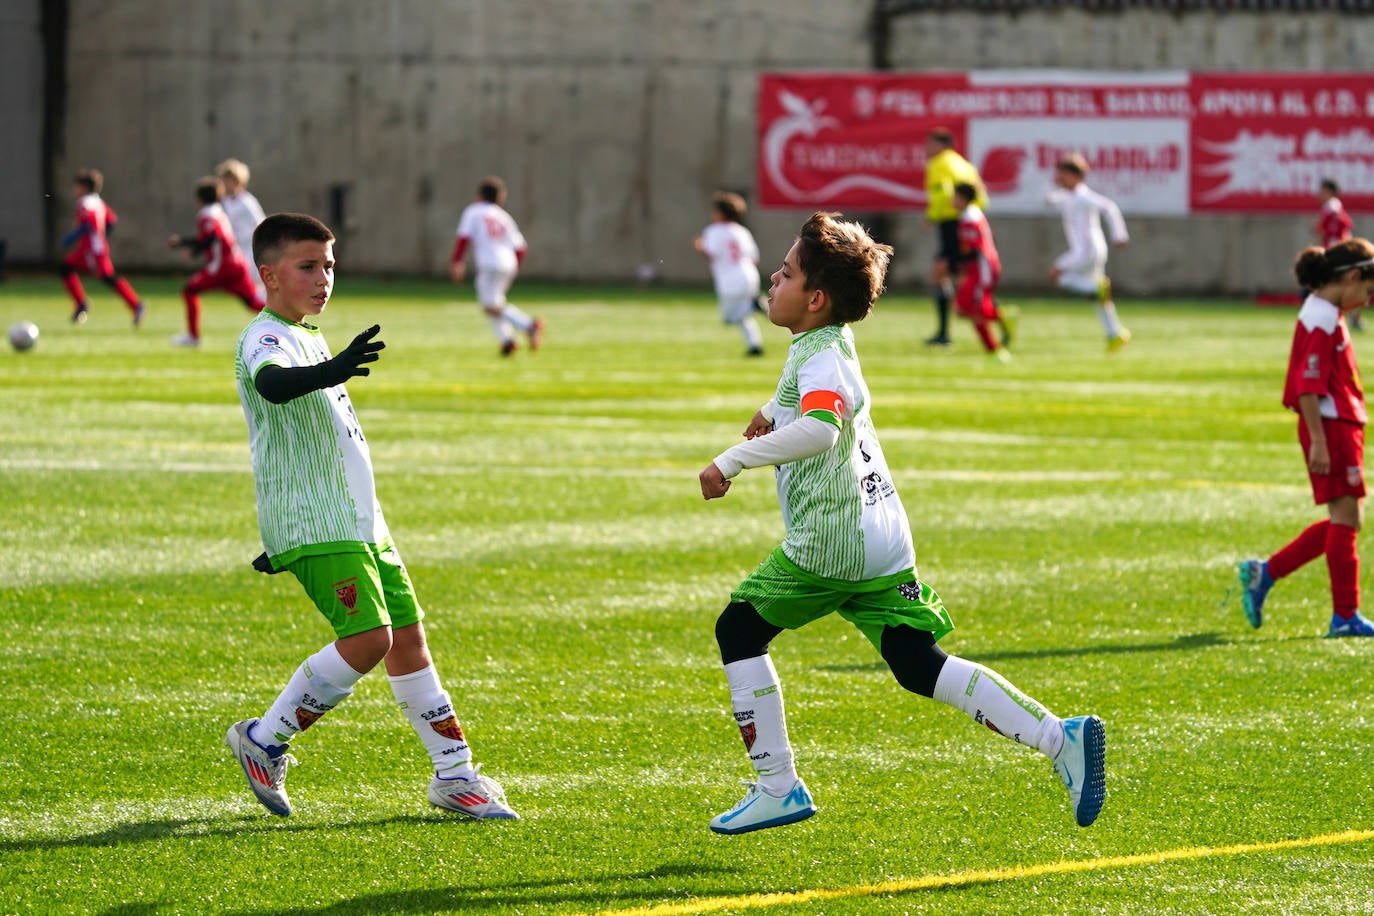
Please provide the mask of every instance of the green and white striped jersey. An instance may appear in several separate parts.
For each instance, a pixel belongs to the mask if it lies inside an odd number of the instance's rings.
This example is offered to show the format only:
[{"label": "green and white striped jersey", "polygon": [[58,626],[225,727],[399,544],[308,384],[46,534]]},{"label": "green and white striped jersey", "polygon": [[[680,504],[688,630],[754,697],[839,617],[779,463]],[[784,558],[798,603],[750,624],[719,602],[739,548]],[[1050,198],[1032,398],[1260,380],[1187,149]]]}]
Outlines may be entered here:
[{"label": "green and white striped jersey", "polygon": [[344,385],[314,391],[280,405],[265,400],[256,389],[253,378],[266,365],[290,368],[317,365],[332,357],[322,334],[316,327],[293,323],[265,309],[245,328],[239,339],[236,360],[237,387],[248,427],[261,537],[267,552],[278,569],[303,555],[363,550],[363,544],[388,544],[389,534],[377,499],[369,450]]},{"label": "green and white striped jersey", "polygon": [[914,550],[908,522],[870,418],[870,396],[858,362],[852,330],[846,325],[829,325],[800,334],[792,340],[774,399],[774,430],[778,430],[804,416],[814,416],[839,426],[841,433],[835,446],[817,455],[776,467],[777,490],[786,528],[782,551],[799,568],[816,576],[850,582],[870,581],[914,569]]}]

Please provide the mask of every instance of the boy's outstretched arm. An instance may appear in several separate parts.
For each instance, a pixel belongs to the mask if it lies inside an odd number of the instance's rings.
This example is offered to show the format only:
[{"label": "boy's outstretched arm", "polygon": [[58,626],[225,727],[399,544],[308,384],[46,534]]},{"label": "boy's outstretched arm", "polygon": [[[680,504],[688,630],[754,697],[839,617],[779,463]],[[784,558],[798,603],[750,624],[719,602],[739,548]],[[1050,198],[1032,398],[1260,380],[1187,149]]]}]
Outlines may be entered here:
[{"label": "boy's outstretched arm", "polygon": [[314,366],[288,368],[272,365],[264,366],[255,376],[254,385],[259,394],[271,403],[282,404],[313,391],[335,386],[353,377],[370,375],[370,369],[363,364],[379,361],[378,352],[386,347],[383,341],[373,339],[380,331],[380,325],[374,325],[356,336],[346,348],[331,359]]},{"label": "boy's outstretched arm", "polygon": [[746,468],[784,464],[814,456],[834,447],[839,440],[840,430],[836,425],[807,414],[780,430],[758,435],[725,451],[699,474],[703,497],[707,500],[725,495],[730,485],[730,479]]}]

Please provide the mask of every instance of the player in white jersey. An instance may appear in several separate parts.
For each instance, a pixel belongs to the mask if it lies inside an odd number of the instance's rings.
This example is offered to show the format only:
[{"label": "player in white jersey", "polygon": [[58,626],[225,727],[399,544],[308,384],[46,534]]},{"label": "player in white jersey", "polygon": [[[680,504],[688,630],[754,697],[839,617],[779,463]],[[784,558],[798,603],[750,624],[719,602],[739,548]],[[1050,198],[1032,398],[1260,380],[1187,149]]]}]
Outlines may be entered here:
[{"label": "player in white jersey", "polygon": [[1119,321],[1112,296],[1110,280],[1104,271],[1109,252],[1101,221],[1106,220],[1112,243],[1117,247],[1125,247],[1130,239],[1121,212],[1115,202],[1088,187],[1085,182],[1088,164],[1082,155],[1074,154],[1063,158],[1056,166],[1054,180],[1057,188],[1049,194],[1049,202],[1060,210],[1069,250],[1059,256],[1051,268],[1050,276],[1060,287],[1093,297],[1106,334],[1108,351],[1114,353],[1130,341],[1130,332]]},{"label": "player in white jersey", "polygon": [[498,177],[490,176],[479,182],[476,200],[465,208],[460,217],[450,266],[453,282],[461,282],[464,276],[464,260],[468,247],[472,248],[476,274],[474,283],[479,304],[483,308],[500,343],[502,356],[509,356],[518,348],[511,326],[526,334],[532,352],[540,346],[544,325],[542,320],[530,316],[507,301],[506,295],[518,272],[527,250],[526,242],[515,221],[503,207],[506,196],[504,181]]},{"label": "player in white jersey", "polygon": [[937,593],[917,577],[909,525],[872,423],[870,394],[863,379],[849,323],[865,319],[881,292],[892,247],[876,243],[860,225],[817,212],[807,222],[772,280],[768,301],[770,321],[794,334],[775,396],[748,422],[744,442],[725,451],[698,475],[705,499],[723,497],[741,469],[774,465],[786,531],[782,545],[734,590],[715,627],[735,717],[758,779],[739,803],[710,822],[713,832],[734,834],[801,821],[817,812],[810,793],[797,774],[788,736],[779,679],[766,649],[774,636],[838,611],[872,642],[904,688],[962,710],[981,725],[1047,754],[1068,789],[1076,821],[1084,827],[1095,821],[1105,797],[1105,731],[1096,715],[1060,719],[986,667],[946,654],[936,643],[954,627]]},{"label": "player in white jersey", "polygon": [[712,199],[712,221],[694,242],[696,250],[709,261],[721,316],[726,323],[739,325],[747,346],[747,356],[763,355],[762,337],[754,313],[758,308],[759,290],[758,249],[752,233],[741,221],[747,206],[740,195],[730,192],[718,192]]},{"label": "player in white jersey", "polygon": [[[256,197],[247,188],[251,172],[245,163],[230,157],[216,166],[216,174],[222,182],[224,193],[220,203],[229,221],[238,247],[245,256],[251,259],[253,232],[266,216]],[[260,298],[265,298],[265,288],[255,268],[251,273]]]},{"label": "player in white jersey", "polygon": [[268,293],[267,306],[245,329],[238,344],[235,376],[249,431],[261,536],[266,550],[252,565],[261,572],[292,571],[333,627],[337,639],[303,661],[264,714],[231,725],[225,740],[244,771],[254,796],[273,813],[286,817],[292,810],[285,789],[289,742],[353,693],[355,683],[382,662],[394,695],[435,766],[427,793],[430,804],[477,818],[515,819],[499,784],[480,772],[429,653],[414,588],[392,542],[377,499],[367,443],[343,383],[349,378],[368,375],[383,346],[377,325],[359,334],[345,350],[332,358],[321,331],[307,320],[325,309],[333,286],[333,233],[318,220],[303,214],[275,214],[257,227],[253,251]]}]

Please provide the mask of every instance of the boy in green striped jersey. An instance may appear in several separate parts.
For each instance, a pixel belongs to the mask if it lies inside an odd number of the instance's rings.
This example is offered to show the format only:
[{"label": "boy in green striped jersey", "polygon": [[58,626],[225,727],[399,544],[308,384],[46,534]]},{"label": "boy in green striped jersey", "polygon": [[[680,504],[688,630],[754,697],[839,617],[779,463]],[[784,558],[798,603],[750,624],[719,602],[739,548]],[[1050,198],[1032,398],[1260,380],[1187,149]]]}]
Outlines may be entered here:
[{"label": "boy in green striped jersey", "polygon": [[1105,731],[1096,715],[1060,719],[988,668],[945,653],[936,642],[954,627],[937,593],[917,577],[909,525],[870,417],[871,401],[848,324],[867,317],[882,289],[892,247],[876,243],[859,224],[818,212],[810,218],[771,281],[768,319],[794,334],[774,397],[755,414],[744,432],[745,442],[726,450],[698,475],[705,499],[725,496],[732,478],[746,468],[776,465],[777,489],[786,529],[783,543],[734,590],[715,627],[735,717],[758,778],[739,803],[710,822],[713,832],[734,834],[801,821],[817,812],[814,800],[795,770],[778,677],[766,648],[777,634],[837,612],[870,639],[903,688],[962,710],[979,724],[1047,754],[1068,789],[1076,823],[1086,827],[1096,819],[1105,797]]},{"label": "boy in green striped jersey", "polygon": [[284,786],[291,740],[352,694],[356,681],[383,662],[394,694],[435,766],[427,797],[433,805],[478,818],[516,819],[499,784],[479,772],[452,705],[430,658],[414,588],[392,542],[377,497],[368,447],[343,382],[367,374],[383,346],[377,325],[359,334],[340,354],[332,357],[320,329],[307,320],[325,309],[334,283],[333,233],[309,215],[285,213],[266,218],[253,233],[253,256],[267,291],[267,307],[242,331],[236,358],[237,384],[249,431],[261,536],[266,550],[253,564],[262,572],[292,571],[333,628],[337,639],[303,661],[266,713],[231,725],[225,738],[258,801],[281,817],[292,813]]}]

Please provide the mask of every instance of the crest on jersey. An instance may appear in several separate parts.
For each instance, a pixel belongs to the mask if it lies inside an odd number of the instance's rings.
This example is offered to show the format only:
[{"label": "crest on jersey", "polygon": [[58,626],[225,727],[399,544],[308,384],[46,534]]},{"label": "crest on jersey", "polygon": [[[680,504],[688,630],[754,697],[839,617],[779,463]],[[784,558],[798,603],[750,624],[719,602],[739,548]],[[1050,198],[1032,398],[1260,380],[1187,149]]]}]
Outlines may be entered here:
[{"label": "crest on jersey", "polygon": [[266,347],[278,347],[280,344],[280,340],[276,335],[268,333],[269,334],[263,334],[259,339],[260,345]]},{"label": "crest on jersey", "polygon": [[465,741],[464,733],[455,716],[451,715],[444,719],[430,722],[430,727],[437,733],[451,740],[461,742]]},{"label": "crest on jersey", "polygon": [[337,598],[343,605],[351,611],[356,609],[358,592],[357,594],[356,578],[351,578],[334,584],[334,586]]}]

